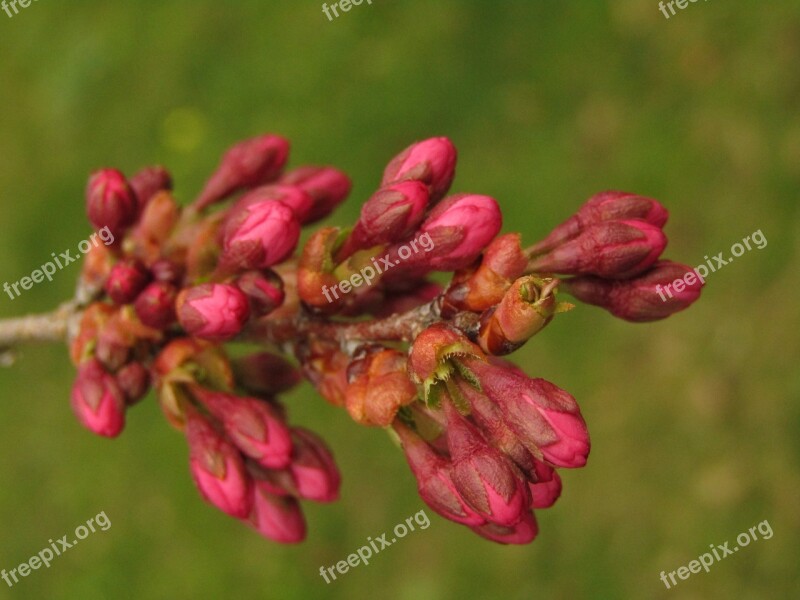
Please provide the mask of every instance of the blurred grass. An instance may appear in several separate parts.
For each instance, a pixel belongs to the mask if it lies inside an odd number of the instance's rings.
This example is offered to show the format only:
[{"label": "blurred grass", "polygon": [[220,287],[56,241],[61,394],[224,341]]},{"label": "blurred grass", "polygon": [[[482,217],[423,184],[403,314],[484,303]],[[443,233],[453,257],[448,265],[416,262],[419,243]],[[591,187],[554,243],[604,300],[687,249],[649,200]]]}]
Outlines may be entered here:
[{"label": "blurred grass", "polygon": [[[309,540],[300,547],[281,547],[258,538],[199,501],[188,476],[184,441],[166,426],[152,400],[131,411],[126,434],[112,443],[94,438],[76,425],[67,404],[72,371],[63,348],[27,348],[15,369],[0,371],[0,568],[11,568],[104,509],[113,526],[80,544],[0,597],[45,598],[496,598],[799,598],[800,525],[798,327],[798,184],[800,180],[800,76],[800,6],[788,0],[736,6],[720,2],[692,4],[667,22],[652,1],[544,3],[439,0],[365,3],[329,23],[317,2],[220,2],[59,3],[43,0],[10,19],[0,16],[0,279],[13,282],[88,235],[81,194],[88,171],[104,164],[130,170],[159,161],[173,169],[180,198],[190,200],[228,143],[264,131],[278,131],[294,141],[293,162],[333,163],[349,172],[356,182],[353,197],[330,221],[349,223],[394,153],[421,136],[449,135],[461,150],[456,190],[492,194],[503,206],[507,231],[519,231],[532,243],[595,191],[618,187],[657,197],[671,209],[669,257],[695,265],[760,228],[770,242],[710,276],[702,301],[686,313],[646,327],[624,324],[589,306],[563,316],[514,357],[530,373],[550,379],[578,397],[594,439],[589,467],[564,474],[565,492],[554,509],[539,512],[540,538],[527,548],[494,546],[428,512],[433,522],[327,586],[318,573],[422,508],[404,461],[382,431],[362,429],[303,387],[289,401],[293,421],[325,433],[346,477],[339,504],[308,507]],[[776,534],[759,542],[667,591],[658,577],[767,518]],[[79,268],[74,265],[15,300],[0,299],[0,317],[47,310],[69,295]]]}]

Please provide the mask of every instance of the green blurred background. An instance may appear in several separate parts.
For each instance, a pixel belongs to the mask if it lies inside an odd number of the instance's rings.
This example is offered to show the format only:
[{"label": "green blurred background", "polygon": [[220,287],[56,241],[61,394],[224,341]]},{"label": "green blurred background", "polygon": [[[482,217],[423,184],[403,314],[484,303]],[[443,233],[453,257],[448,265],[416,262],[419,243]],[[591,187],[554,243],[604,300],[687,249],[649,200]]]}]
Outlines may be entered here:
[{"label": "green blurred background", "polygon": [[[63,347],[26,347],[14,369],[0,371],[0,568],[10,569],[102,510],[113,523],[9,590],[0,582],[1,598],[388,598],[424,600],[459,598],[800,598],[800,474],[800,378],[798,374],[798,184],[800,180],[800,6],[793,0],[753,3],[697,2],[667,21],[653,0],[583,2],[374,0],[328,22],[318,2],[60,2],[40,0],[13,18],[0,17],[0,280],[13,282],[89,234],[81,196],[88,171],[107,164],[129,171],[158,161],[172,168],[181,200],[191,200],[227,145],[260,132],[277,131],[293,140],[292,163],[333,163],[355,178],[354,194],[329,222],[349,223],[378,181],[385,162],[414,139],[449,135],[461,151],[455,190],[492,194],[502,203],[507,231],[521,231],[531,244],[598,190],[624,189],[659,198],[671,209],[669,258],[695,265],[760,228],[770,243],[710,276],[702,300],[689,311],[651,325],[623,324],[597,308],[583,307],[563,316],[513,357],[530,373],[550,379],[577,396],[592,433],[593,449],[587,468],[564,473],[564,494],[553,509],[539,512],[540,538],[526,548],[494,545],[427,511],[433,522],[327,586],[318,573],[424,507],[404,460],[381,430],[360,428],[305,387],[288,398],[292,421],[325,433],[345,475],[340,503],[308,506],[309,540],[299,547],[283,547],[263,540],[200,501],[188,476],[185,443],[164,421],[152,397],[131,412],[125,434],[113,442],[91,436],[75,422],[67,402],[73,372]],[[659,577],[766,519],[775,533],[667,591]],[[0,318],[47,310],[69,296],[80,267],[73,265],[13,301],[0,297]]]}]

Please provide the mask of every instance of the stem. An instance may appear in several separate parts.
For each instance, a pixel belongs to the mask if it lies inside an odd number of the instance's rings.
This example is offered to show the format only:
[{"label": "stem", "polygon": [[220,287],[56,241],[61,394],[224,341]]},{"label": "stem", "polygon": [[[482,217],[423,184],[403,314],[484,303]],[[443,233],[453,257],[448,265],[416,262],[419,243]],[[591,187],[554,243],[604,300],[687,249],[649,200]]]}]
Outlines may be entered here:
[{"label": "stem", "polygon": [[65,342],[72,322],[80,313],[79,303],[71,301],[63,304],[54,311],[42,314],[0,320],[0,364],[7,367],[12,361],[12,356],[9,351],[19,344],[31,342]]}]

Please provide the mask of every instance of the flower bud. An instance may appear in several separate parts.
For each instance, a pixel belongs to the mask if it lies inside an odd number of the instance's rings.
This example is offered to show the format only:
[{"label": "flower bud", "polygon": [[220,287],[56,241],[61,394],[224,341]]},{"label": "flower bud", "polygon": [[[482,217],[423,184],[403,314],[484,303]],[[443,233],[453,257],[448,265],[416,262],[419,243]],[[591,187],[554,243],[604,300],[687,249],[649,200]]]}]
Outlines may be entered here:
[{"label": "flower bud", "polygon": [[337,228],[329,227],[320,229],[311,236],[303,248],[297,271],[297,288],[300,299],[308,305],[318,310],[325,311],[333,311],[344,302],[344,295],[333,294],[334,289],[340,281],[333,273],[334,266],[333,254],[336,250],[339,242],[341,231]]},{"label": "flower bud", "polygon": [[143,398],[149,390],[150,384],[150,376],[148,370],[139,362],[134,361],[129,363],[121,368],[115,375],[117,383],[124,395],[126,402],[129,406],[134,404]]},{"label": "flower bud", "polygon": [[252,315],[256,318],[269,314],[283,303],[285,297],[282,280],[276,273],[270,270],[262,271],[250,271],[237,278],[235,283],[236,287],[244,293],[249,302]]},{"label": "flower bud", "polygon": [[578,235],[591,225],[605,221],[612,221],[639,219],[662,229],[668,219],[669,213],[659,202],[653,199],[629,193],[616,191],[609,191],[597,194],[591,198],[569,219],[557,227],[543,240],[535,245],[530,249],[533,254],[540,254],[551,250]]},{"label": "flower bud", "polygon": [[281,262],[290,256],[296,247],[300,233],[300,226],[291,208],[278,202],[268,201],[261,201],[248,206],[226,223],[225,228],[221,261],[233,268],[241,270],[263,269]]},{"label": "flower bud", "polygon": [[129,258],[116,263],[112,268],[105,285],[105,290],[112,301],[119,305],[123,305],[133,302],[150,280],[150,274],[140,261]]},{"label": "flower bud", "polygon": [[95,355],[100,361],[110,372],[114,372],[121,368],[128,360],[135,341],[121,326],[119,319],[114,316],[103,328],[99,333],[95,350]]},{"label": "flower bud", "polygon": [[689,266],[666,260],[657,261],[648,271],[635,278],[624,280],[607,280],[591,276],[584,276],[568,279],[562,282],[564,290],[582,302],[602,307],[618,318],[634,322],[644,322],[662,319],[687,308],[699,298],[705,280]]},{"label": "flower bud", "polygon": [[571,395],[544,379],[533,379],[509,369],[475,360],[468,360],[469,367],[476,373],[487,396],[501,407],[504,419],[509,427],[532,454],[556,466],[574,468],[584,466],[590,449],[588,430],[575,400]]},{"label": "flower bud", "polygon": [[409,380],[406,370],[406,354],[399,351],[378,346],[369,350],[361,357],[351,364],[348,370],[350,382],[346,392],[346,408],[353,419],[360,424],[387,427],[392,423],[398,410],[414,401],[417,396],[417,390]]},{"label": "flower bud", "polygon": [[519,522],[510,527],[506,527],[491,523],[481,526],[472,527],[471,529],[479,535],[489,540],[502,544],[515,544],[522,545],[527,544],[534,540],[538,533],[538,525],[532,511],[526,511]]},{"label": "flower bud", "polygon": [[381,185],[402,181],[413,180],[420,181],[428,186],[430,191],[431,202],[436,202],[445,196],[454,178],[457,158],[457,150],[447,137],[437,137],[414,143],[390,161],[384,173]]},{"label": "flower bud", "polygon": [[313,207],[313,201],[310,195],[298,186],[279,184],[271,184],[256,188],[246,194],[239,199],[230,210],[231,215],[228,220],[234,219],[237,213],[258,202],[268,201],[279,202],[292,209],[298,222],[303,223]]},{"label": "flower bud", "polygon": [[92,356],[99,334],[110,320],[117,314],[117,310],[112,306],[104,302],[94,302],[84,311],[80,319],[77,335],[72,340],[70,346],[70,359],[76,367]]},{"label": "flower bud", "polygon": [[254,494],[252,512],[248,519],[248,523],[263,536],[277,542],[287,544],[298,543],[304,540],[306,536],[306,525],[302,510],[296,498],[274,495],[261,481],[256,481],[253,493]]},{"label": "flower bud", "polygon": [[511,353],[546,326],[552,319],[557,309],[557,304],[554,293],[559,280],[549,278],[543,279],[533,276],[525,276],[516,280],[497,306],[489,309],[481,317],[479,340],[482,350],[492,355],[502,355]]},{"label": "flower bud", "polygon": [[397,420],[393,426],[402,443],[402,447],[409,465],[417,481],[418,492],[420,496],[435,512],[452,521],[470,526],[485,524],[485,519],[472,509],[461,496],[452,480],[452,468],[449,462],[437,454],[422,438]]},{"label": "flower bud", "polygon": [[189,335],[212,341],[220,342],[231,339],[240,333],[250,316],[250,310],[247,298],[237,287],[227,284],[213,284],[209,283],[189,288],[179,293],[176,304],[178,320]]},{"label": "flower bud", "polygon": [[310,195],[312,199],[312,208],[302,221],[303,224],[313,223],[329,215],[348,195],[352,186],[350,179],[343,172],[331,167],[304,166],[287,173],[278,181],[283,184],[297,186]]},{"label": "flower bud", "polygon": [[252,458],[264,467],[272,469],[281,469],[288,466],[292,452],[292,443],[289,430],[279,415],[266,401],[255,398],[237,396],[221,392],[213,392],[198,386],[191,386],[192,392],[223,425],[227,437],[246,455]]},{"label": "flower bud", "polygon": [[331,452],[322,440],[311,431],[299,427],[292,429],[292,437],[294,445],[294,451],[291,463],[288,468],[301,498],[319,502],[331,502],[338,499],[341,477]]},{"label": "flower bud", "polygon": [[204,499],[225,513],[238,518],[244,518],[249,516],[253,500],[252,490],[253,482],[246,470],[242,456],[230,442],[222,435],[211,421],[194,410],[189,410],[186,416],[185,434],[189,446],[191,474],[197,487]]},{"label": "flower bud", "polygon": [[135,312],[143,324],[153,328],[163,330],[170,326],[175,320],[175,300],[177,293],[175,286],[164,282],[152,282],[138,296],[134,304]]},{"label": "flower bud", "polygon": [[130,235],[133,245],[133,249],[131,253],[139,258],[146,264],[152,264],[161,258],[164,249],[177,224],[181,214],[181,208],[168,191],[162,191],[155,194],[144,208],[138,222]]},{"label": "flower bud", "polygon": [[447,198],[434,207],[415,235],[416,239],[429,235],[428,251],[414,253],[405,259],[399,255],[399,250],[405,244],[396,244],[389,249],[388,253],[395,263],[401,265],[406,269],[422,267],[426,270],[450,271],[466,267],[472,264],[499,231],[502,225],[502,216],[496,201],[487,196],[462,194]]},{"label": "flower bud", "polygon": [[280,136],[272,135],[264,135],[240,142],[229,149],[224,155],[218,168],[210,178],[195,204],[196,208],[200,210],[240,190],[253,188],[275,180],[280,174],[287,160],[289,152],[289,142]]},{"label": "flower bud", "polygon": [[345,393],[348,386],[346,372],[351,360],[350,356],[339,348],[339,343],[318,339],[305,341],[300,347],[297,357],[300,362],[304,374],[322,397],[335,406],[345,406]]},{"label": "flower bud", "polygon": [[535,473],[536,479],[528,484],[532,495],[532,508],[537,509],[550,508],[560,496],[562,489],[562,483],[560,477],[554,468],[541,461],[534,459],[535,463]]},{"label": "flower bud", "polygon": [[496,449],[486,443],[477,428],[459,414],[450,402],[443,402],[447,423],[446,433],[448,447],[453,460],[453,481],[457,489],[468,504],[488,521],[505,526],[510,526],[520,521],[530,504],[530,492],[519,471],[513,466],[512,462]]},{"label": "flower bud", "polygon": [[125,398],[113,376],[106,371],[98,360],[91,359],[80,365],[71,395],[71,405],[78,419],[84,427],[99,435],[112,438],[120,434],[125,424]]},{"label": "flower bud", "polygon": [[662,253],[667,244],[667,239],[660,228],[640,220],[627,220],[623,221],[607,221],[591,225],[576,237],[558,246],[546,254],[534,257],[528,264],[528,272],[575,274],[580,275],[596,275],[600,277],[614,279],[626,279],[641,273],[652,265]]},{"label": "flower bud", "polygon": [[175,262],[167,259],[161,259],[150,265],[150,270],[155,280],[171,283],[177,285],[181,283],[184,273],[182,267]]},{"label": "flower bud", "polygon": [[107,227],[116,236],[124,232],[126,228],[133,224],[137,218],[138,210],[137,198],[125,177],[120,171],[113,169],[103,169],[92,174],[87,185],[86,196],[86,203],[87,213],[90,221],[98,230]]},{"label": "flower bud", "polygon": [[250,393],[261,396],[269,396],[289,390],[302,380],[301,374],[294,366],[281,356],[264,352],[236,358],[231,362],[237,384]]},{"label": "flower bud", "polygon": [[[422,222],[429,200],[428,188],[419,181],[412,180],[383,186],[362,205],[361,214],[348,243],[354,249],[362,249],[381,244],[397,242],[414,232],[417,226]],[[342,251],[349,256],[349,251]]]},{"label": "flower bud", "polygon": [[163,166],[151,166],[143,169],[132,176],[130,180],[130,185],[136,195],[139,203],[140,209],[144,208],[153,196],[162,191],[170,191],[174,188],[171,175]]}]

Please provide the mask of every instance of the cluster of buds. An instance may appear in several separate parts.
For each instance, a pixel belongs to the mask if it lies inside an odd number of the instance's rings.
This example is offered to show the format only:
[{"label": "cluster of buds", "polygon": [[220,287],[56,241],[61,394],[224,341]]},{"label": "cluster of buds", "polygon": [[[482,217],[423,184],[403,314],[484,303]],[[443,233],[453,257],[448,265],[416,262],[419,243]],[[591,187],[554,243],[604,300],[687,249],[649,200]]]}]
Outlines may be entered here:
[{"label": "cluster of buds", "polygon": [[[531,377],[500,357],[516,350],[572,305],[556,299],[559,289],[630,321],[656,320],[683,309],[699,297],[699,285],[662,303],[655,288],[689,267],[658,260],[665,246],[666,210],[655,200],[612,191],[594,197],[544,240],[524,250],[519,234],[499,235],[503,219],[497,201],[482,194],[448,194],[455,175],[456,149],[448,138],[433,138],[413,144],[390,161],[375,192],[363,203],[360,216],[350,228],[323,227],[311,233],[295,258],[302,228],[328,216],[350,193],[350,178],[333,167],[302,166],[286,172],[290,144],[278,135],[264,135],[232,146],[193,203],[182,206],[173,197],[171,176],[161,167],[149,167],[129,177],[109,168],[93,173],[86,192],[90,223],[115,234],[113,245],[95,247],[87,257],[78,287],[84,312],[71,334],[71,357],[78,370],[71,403],[80,423],[98,435],[115,438],[124,428],[126,410],[153,389],[168,423],[186,435],[191,475],[203,499],[273,540],[293,544],[307,534],[299,501],[331,502],[339,496],[340,475],[330,450],[315,433],[289,424],[279,396],[306,378],[327,401],[342,408],[359,424],[385,428],[399,443],[418,482],[419,494],[437,513],[499,543],[528,543],[538,534],[533,509],[551,507],[562,491],[557,469],[584,466],[590,449],[588,430],[573,396],[549,382]],[[242,355],[225,346],[231,342],[256,343],[271,351]],[[353,281],[352,293],[329,294],[343,280]],[[439,273],[450,273],[450,282],[441,286]],[[425,239],[425,252],[409,252]]]}]

